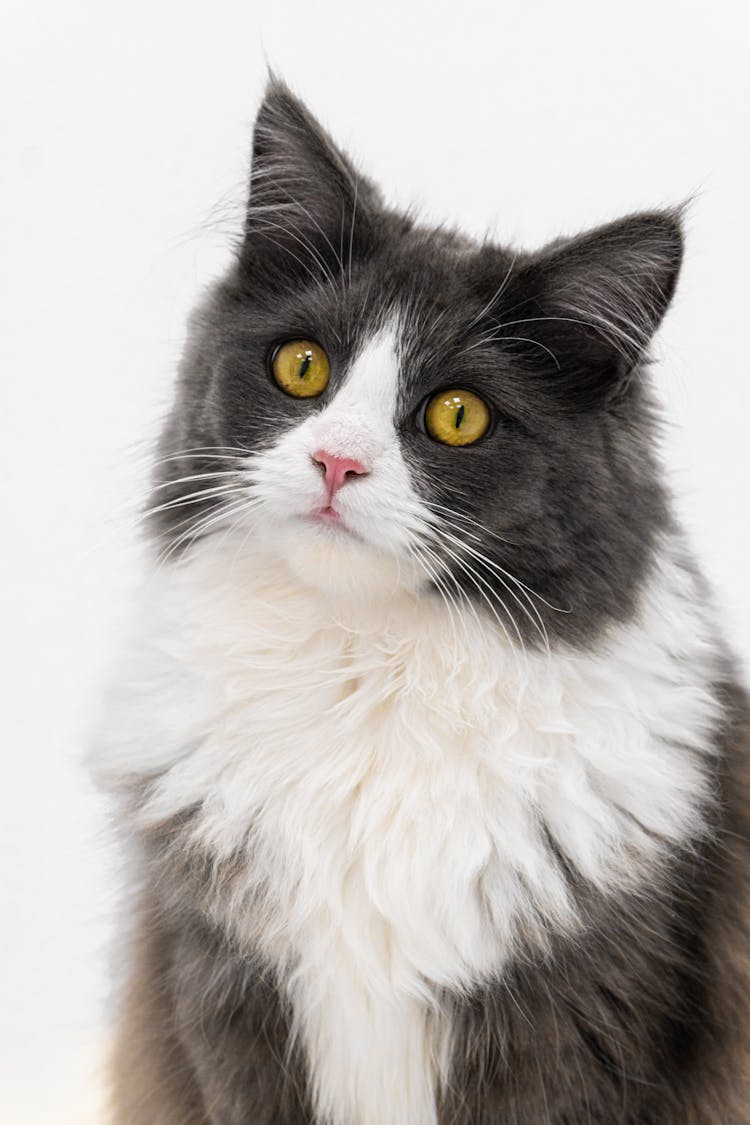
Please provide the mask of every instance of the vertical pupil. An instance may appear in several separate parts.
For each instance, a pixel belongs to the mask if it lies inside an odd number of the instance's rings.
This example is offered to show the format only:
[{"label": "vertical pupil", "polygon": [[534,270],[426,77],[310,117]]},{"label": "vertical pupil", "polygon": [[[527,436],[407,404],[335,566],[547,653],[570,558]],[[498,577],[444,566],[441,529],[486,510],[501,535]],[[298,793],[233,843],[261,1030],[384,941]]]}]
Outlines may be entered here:
[{"label": "vertical pupil", "polygon": [[298,376],[301,380],[305,377],[310,367],[312,360],[312,355],[308,352],[302,360]]},{"label": "vertical pupil", "polygon": [[456,413],[455,420],[455,428],[459,429],[463,421],[465,413],[465,405],[460,405]]}]

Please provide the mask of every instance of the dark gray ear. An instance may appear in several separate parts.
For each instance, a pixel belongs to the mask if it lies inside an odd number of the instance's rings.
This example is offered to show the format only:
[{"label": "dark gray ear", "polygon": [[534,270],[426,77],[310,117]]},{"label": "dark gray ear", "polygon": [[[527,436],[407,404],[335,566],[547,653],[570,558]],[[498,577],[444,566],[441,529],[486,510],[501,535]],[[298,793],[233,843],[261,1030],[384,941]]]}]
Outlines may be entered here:
[{"label": "dark gray ear", "polygon": [[372,185],[358,174],[345,154],[337,147],[301,101],[280,81],[272,76],[254,126],[251,176],[241,263],[248,272],[262,271],[264,283],[275,288],[338,274],[349,268],[350,260],[360,254],[375,230],[374,215],[378,208],[378,194]]},{"label": "dark gray ear", "polygon": [[683,246],[679,211],[663,211],[634,215],[564,242],[554,243],[525,262],[516,276],[519,303],[505,320],[514,326],[507,329],[540,345],[535,363],[545,363],[550,384],[572,405],[580,406],[625,394],[630,376],[643,356],[673,296],[681,263]]}]

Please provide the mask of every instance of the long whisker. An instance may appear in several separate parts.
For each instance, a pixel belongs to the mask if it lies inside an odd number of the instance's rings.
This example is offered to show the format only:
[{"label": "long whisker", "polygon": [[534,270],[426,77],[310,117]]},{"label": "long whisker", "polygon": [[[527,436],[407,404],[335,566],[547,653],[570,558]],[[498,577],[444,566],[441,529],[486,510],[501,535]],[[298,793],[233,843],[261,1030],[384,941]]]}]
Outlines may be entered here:
[{"label": "long whisker", "polygon": [[551,350],[551,349],[539,341],[528,338],[509,336],[503,333],[490,335],[485,337],[463,350],[467,353],[491,343],[499,343],[500,341],[519,342],[524,342],[539,347],[547,353],[560,371],[561,366],[557,357]]},{"label": "long whisker", "polygon": [[142,519],[147,519],[159,513],[191,504],[195,504],[207,499],[212,499],[240,491],[243,487],[241,481],[234,484],[224,484],[200,490],[176,497],[169,501],[148,508],[142,514]]},{"label": "long whisker", "polygon": [[[477,528],[482,532],[482,537],[472,532],[466,532],[481,541],[484,536],[493,538],[504,544],[511,544],[514,542],[499,534],[491,530],[479,521],[454,508],[449,507],[430,501],[428,507],[432,509],[467,522]],[[458,495],[463,497],[464,493],[458,489],[451,489]]]},{"label": "long whisker", "polygon": [[469,323],[466,327],[466,332],[468,332],[486,316],[504,291],[509,280],[518,255],[514,253],[507,271],[500,285],[488,302],[480,311]]},{"label": "long whisker", "polygon": [[157,559],[157,566],[162,567],[181,545],[186,542],[192,543],[199,537],[204,535],[209,529],[228,517],[229,515],[252,511],[256,505],[252,498],[245,496],[240,502],[226,503],[194,522],[180,535],[168,544],[165,550],[160,553]]},{"label": "long whisker", "polygon": [[223,469],[210,472],[189,475],[171,479],[167,479],[151,485],[152,491],[157,491],[197,481],[219,478],[237,478],[238,470],[234,469]]},{"label": "long whisker", "polygon": [[[574,324],[592,329],[610,341],[618,350],[622,351],[622,344],[628,345],[632,350],[639,351],[642,344],[634,337],[616,320],[602,317],[594,321],[572,316],[545,316],[543,317],[530,317],[512,321],[506,321],[496,326],[498,330],[521,324],[548,321]],[[567,306],[573,311],[577,311],[569,301]],[[600,299],[600,305],[604,302]]]},{"label": "long whisker", "polygon": [[433,566],[427,561],[423,547],[412,542],[407,548],[436,588],[448,614],[453,638],[454,650],[458,648],[458,640],[456,624],[451,603],[458,614],[458,608],[442,580]]},{"label": "long whisker", "polygon": [[[89,546],[82,557],[88,557],[116,537],[141,526],[152,516],[168,510],[199,503],[204,499],[216,499],[226,495],[230,495],[243,487],[243,481],[238,479],[237,470],[221,470],[214,474],[199,474],[208,478],[219,478],[220,483],[186,494],[181,494],[168,501],[145,508],[138,506],[130,509],[115,521],[114,526],[110,527]],[[153,490],[175,486],[194,478],[180,478],[153,486]]]},{"label": "long whisker", "polygon": [[239,558],[250,536],[257,530],[258,520],[249,520],[245,518],[251,513],[257,513],[258,509],[262,508],[262,503],[253,498],[250,503],[233,512],[235,516],[224,530],[214,534],[218,534],[219,541],[223,542],[228,536],[233,536],[241,521],[247,524],[244,535],[234,554],[231,567],[233,573]]},{"label": "long whisker", "polygon": [[348,282],[351,289],[352,284],[352,267],[353,257],[354,235],[358,198],[359,180],[355,178],[354,187],[354,195],[349,238]]},{"label": "long whisker", "polygon": [[251,499],[243,492],[241,501],[234,500],[238,493],[237,490],[230,490],[222,497],[216,497],[220,504],[212,506],[207,512],[202,510],[198,513],[191,513],[177,521],[172,532],[173,537],[166,545],[167,556],[184,542],[196,537],[203,529],[203,524],[212,520],[214,516],[220,516],[230,504],[238,503],[249,504]]},{"label": "long whisker", "polygon": [[486,580],[481,577],[471,565],[443,542],[439,544],[442,550],[452,558],[475,587],[485,602],[501,628],[511,649],[516,650],[505,623],[498,614],[492,600],[493,598],[498,601],[512,624],[517,635],[520,646],[525,655],[525,647],[522,635],[514,617],[501,597]]},{"label": "long whisker", "polygon": [[466,610],[471,613],[478,631],[482,632],[483,626],[476,608],[471,600],[450,571],[446,569],[444,561],[439,556],[423,539],[421,545],[423,551],[427,553],[433,562],[434,569],[442,574],[442,579],[451,602],[455,607],[456,603],[451,590],[451,583],[460,604],[455,609],[466,633],[466,624],[462,610]]},{"label": "long whisker", "polygon": [[[431,502],[429,507],[438,510],[455,519],[465,520],[478,529],[485,535],[498,540],[503,543],[513,543],[507,539],[488,528],[482,523],[456,510]],[[511,573],[495,563],[502,572],[504,576],[535,597],[553,612],[567,614],[573,611],[569,608],[556,606],[550,602],[543,596]],[[471,533],[462,529],[463,534],[472,534],[472,538],[478,538]]]},{"label": "long whisker", "polygon": [[540,635],[549,654],[550,651],[549,638],[543,618],[527,593],[523,589],[521,592],[528,603],[529,609],[505,580],[503,570],[481,552],[441,527],[436,529],[438,540],[444,536],[450,540],[458,549],[466,551],[492,573],[496,576]]},{"label": "long whisker", "polygon": [[207,456],[216,458],[230,456],[234,459],[241,459],[253,455],[254,451],[248,448],[237,446],[212,445],[208,446],[196,446],[173,450],[161,456],[154,458],[154,464],[182,458]]}]

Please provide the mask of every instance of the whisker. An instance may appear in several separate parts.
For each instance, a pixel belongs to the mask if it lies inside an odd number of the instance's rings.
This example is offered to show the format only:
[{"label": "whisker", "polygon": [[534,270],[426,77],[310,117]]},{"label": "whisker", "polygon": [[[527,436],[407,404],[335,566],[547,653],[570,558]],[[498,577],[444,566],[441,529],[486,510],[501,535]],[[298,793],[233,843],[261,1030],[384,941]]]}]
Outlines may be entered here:
[{"label": "whisker", "polygon": [[354,187],[354,196],[349,237],[349,249],[348,276],[349,286],[351,289],[352,283],[352,272],[353,252],[355,224],[358,200],[359,180],[355,178]]},{"label": "whisker", "polygon": [[[489,529],[482,523],[472,517],[467,516],[464,512],[430,501],[427,507],[448,515],[468,522],[479,529],[485,535],[495,539],[505,544],[513,544],[513,541]],[[458,495],[462,497],[465,495],[458,489],[451,489]],[[472,532],[471,534],[476,538],[481,540],[482,537]]]},{"label": "whisker", "polygon": [[[221,503],[212,505],[208,511],[201,510],[197,513],[191,513],[177,521],[172,531],[173,538],[167,546],[173,544],[176,548],[184,539],[188,539],[195,529],[199,528],[203,521],[207,521],[224,510],[229,503],[240,502],[233,499],[237,495],[236,491],[229,491],[223,496],[215,497]],[[250,502],[250,498],[245,496],[241,502],[245,503]]]},{"label": "whisker", "polygon": [[529,596],[525,591],[521,590],[531,610],[521,601],[519,596],[508,585],[503,576],[505,572],[486,556],[450,533],[440,528],[438,534],[446,537],[460,549],[466,550],[474,558],[496,576],[540,635],[549,654],[550,650],[549,639],[545,624],[541,615]]},{"label": "whisker", "polygon": [[[505,544],[513,545],[513,541],[503,537],[494,532],[479,521],[467,516],[463,513],[431,502],[428,507],[436,509],[454,518],[465,520],[481,530],[486,535],[496,539]],[[553,612],[567,614],[573,611],[569,608],[559,607],[548,601],[545,597],[496,563],[504,576],[535,597]]]},{"label": "whisker", "polygon": [[454,644],[454,649],[458,648],[456,626],[453,612],[446,593],[446,588],[441,579],[429,562],[425,559],[423,550],[413,542],[407,548],[410,554],[415,558],[419,565],[434,585],[448,613]]},{"label": "whisker", "polygon": [[238,470],[232,469],[224,469],[211,472],[196,474],[164,480],[151,485],[152,492],[196,481],[223,477],[230,478],[236,478],[238,474]]},{"label": "whisker", "polygon": [[527,338],[510,336],[503,333],[487,336],[463,350],[468,353],[477,348],[493,343],[498,343],[502,341],[521,342],[531,344],[540,348],[546,352],[551,358],[559,371],[561,366],[557,357],[551,350],[551,349],[539,341]]},{"label": "whisker", "polygon": [[[421,547],[433,560],[436,571],[441,571],[448,595],[456,609],[457,614],[466,633],[466,623],[461,609],[468,610],[472,615],[477,628],[481,632],[483,627],[476,608],[471,600],[450,571],[445,568],[444,561],[440,559],[437,553],[422,540]],[[450,582],[461,604],[457,606],[451,591]]]},{"label": "whisker", "polygon": [[466,332],[468,332],[486,316],[492,307],[502,294],[509,280],[517,259],[517,254],[514,253],[507,271],[499,287],[488,302],[474,318],[469,323],[466,327]]},{"label": "whisker", "polygon": [[231,485],[225,484],[199,490],[185,495],[181,495],[169,501],[145,509],[142,513],[142,518],[146,520],[159,513],[185,505],[198,503],[202,500],[214,498],[237,492],[243,488],[242,482]]},{"label": "whisker", "polygon": [[514,617],[498,593],[476,571],[466,560],[462,558],[442,541],[439,546],[455,561],[459,568],[463,572],[476,588],[500,626],[506,638],[511,649],[516,650],[505,624],[498,614],[492,602],[492,598],[499,602],[514,627],[521,648],[525,655],[525,647],[522,635]]},{"label": "whisker", "polygon": [[193,446],[171,451],[167,454],[153,459],[155,464],[185,457],[214,456],[218,458],[221,454],[224,458],[228,455],[238,459],[253,455],[254,451],[245,447],[218,445],[214,446]]},{"label": "whisker", "polygon": [[209,528],[214,526],[232,514],[237,514],[244,511],[249,512],[253,510],[256,502],[251,497],[244,497],[241,501],[222,505],[192,524],[180,535],[168,544],[165,550],[161,552],[157,558],[157,568],[162,567],[181,545],[187,541],[191,543],[207,532]]}]

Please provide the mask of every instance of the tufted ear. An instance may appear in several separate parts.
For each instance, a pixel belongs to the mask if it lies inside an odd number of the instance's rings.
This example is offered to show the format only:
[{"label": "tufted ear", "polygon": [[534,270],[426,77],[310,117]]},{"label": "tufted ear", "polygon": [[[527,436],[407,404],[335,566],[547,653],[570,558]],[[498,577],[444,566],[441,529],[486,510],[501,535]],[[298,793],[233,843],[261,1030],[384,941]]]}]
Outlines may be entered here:
[{"label": "tufted ear", "polygon": [[502,333],[526,337],[532,346],[526,358],[533,367],[543,368],[550,386],[573,409],[620,397],[626,392],[631,374],[642,358],[672,299],[681,263],[683,244],[679,211],[640,213],[563,242],[556,242],[526,261],[517,272],[513,288],[514,308],[504,317]]},{"label": "tufted ear", "polygon": [[254,126],[249,196],[240,264],[251,274],[262,274],[264,285],[277,289],[346,272],[354,259],[366,250],[375,233],[374,217],[380,205],[376,188],[358,174],[345,154],[338,148],[300,100],[280,80],[271,77]]}]

